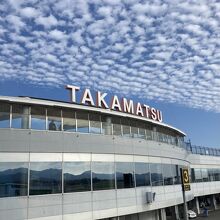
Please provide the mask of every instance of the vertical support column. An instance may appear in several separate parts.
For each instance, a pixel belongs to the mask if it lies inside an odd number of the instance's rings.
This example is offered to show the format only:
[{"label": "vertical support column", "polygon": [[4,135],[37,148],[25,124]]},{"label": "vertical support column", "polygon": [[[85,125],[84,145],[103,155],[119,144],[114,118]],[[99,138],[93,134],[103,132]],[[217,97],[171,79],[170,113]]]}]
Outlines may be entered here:
[{"label": "vertical support column", "polygon": [[153,138],[152,136],[153,140],[156,140],[157,142],[158,138],[157,129],[156,127],[153,127]]},{"label": "vertical support column", "polygon": [[106,134],[108,135],[112,135],[112,118],[110,117],[106,117]]},{"label": "vertical support column", "polygon": [[23,106],[22,112],[22,116],[21,127],[23,129],[28,129],[29,127],[29,107],[27,106]]},{"label": "vertical support column", "polygon": [[160,209],[161,215],[161,220],[166,220],[166,212],[164,208],[162,209]]},{"label": "vertical support column", "polygon": [[195,207],[198,214],[200,214],[200,209],[198,197],[196,197],[195,200]]},{"label": "vertical support column", "polygon": [[217,208],[215,195],[211,195],[211,202],[214,210],[218,209]]},{"label": "vertical support column", "polygon": [[175,212],[175,216],[176,220],[180,220],[179,213],[178,205],[176,205],[174,206]]}]

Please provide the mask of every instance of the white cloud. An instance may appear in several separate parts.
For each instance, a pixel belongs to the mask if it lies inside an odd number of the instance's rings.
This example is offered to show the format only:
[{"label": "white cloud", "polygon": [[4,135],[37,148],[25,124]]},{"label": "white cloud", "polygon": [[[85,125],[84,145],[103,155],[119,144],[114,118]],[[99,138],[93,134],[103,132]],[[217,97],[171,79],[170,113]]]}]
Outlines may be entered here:
[{"label": "white cloud", "polygon": [[57,25],[58,23],[57,19],[52,15],[51,15],[47,17],[38,17],[35,21],[37,24],[42,25],[46,28],[49,28]]},{"label": "white cloud", "polygon": [[39,14],[38,10],[34,9],[36,8],[29,7],[25,7],[25,8],[20,9],[20,15],[23,17],[30,18],[34,18],[38,16]]},{"label": "white cloud", "polygon": [[150,100],[183,104],[187,106],[220,112],[220,45],[219,41],[220,23],[220,4],[214,0],[189,1],[181,0],[166,1],[112,0],[76,0],[74,5],[71,0],[54,1],[50,0],[32,0],[28,1],[18,0],[3,1],[0,7],[0,73],[2,81],[10,79],[19,80],[37,85],[58,86],[67,83],[93,87],[97,89],[118,93],[122,93],[128,97],[132,95]]},{"label": "white cloud", "polygon": [[49,35],[50,37],[55,40],[59,40],[58,41],[66,39],[66,36],[64,32],[63,34],[63,32],[56,29],[51,31],[50,30]]}]

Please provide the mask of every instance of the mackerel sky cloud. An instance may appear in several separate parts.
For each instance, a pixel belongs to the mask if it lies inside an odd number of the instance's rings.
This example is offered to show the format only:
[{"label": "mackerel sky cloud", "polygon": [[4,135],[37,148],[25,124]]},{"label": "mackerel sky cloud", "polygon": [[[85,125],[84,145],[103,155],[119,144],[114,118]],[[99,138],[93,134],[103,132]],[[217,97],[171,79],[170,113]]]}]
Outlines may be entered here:
[{"label": "mackerel sky cloud", "polygon": [[85,0],[0,0],[0,81],[15,80],[41,86],[59,87],[68,84],[90,87],[95,90],[110,91],[114,93],[122,93],[127,96],[133,95],[148,100],[155,100],[163,102],[183,104],[189,107],[220,112],[220,2],[212,0],[196,0],[192,1],[182,0],[163,1],[159,0],[146,1],[128,0],[95,0],[91,1]]}]

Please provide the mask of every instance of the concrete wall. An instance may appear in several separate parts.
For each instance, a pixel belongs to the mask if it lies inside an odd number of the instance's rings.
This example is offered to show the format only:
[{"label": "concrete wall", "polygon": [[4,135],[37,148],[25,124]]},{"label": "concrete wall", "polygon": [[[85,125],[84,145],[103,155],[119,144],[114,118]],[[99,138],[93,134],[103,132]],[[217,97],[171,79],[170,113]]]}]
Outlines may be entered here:
[{"label": "concrete wall", "polygon": [[[112,190],[89,192],[59,194],[55,195],[46,195],[25,197],[9,198],[0,198],[0,219],[21,220],[25,219],[58,220],[79,220],[100,219],[126,215],[134,213],[140,213],[140,219],[156,219],[154,210],[182,203],[182,194],[180,184],[173,186],[143,187],[128,189]],[[192,159],[185,150],[178,147],[153,141],[131,138],[102,135],[73,133],[45,131],[36,131],[16,129],[0,129],[0,152],[4,155],[4,153],[12,153],[17,157],[15,152],[23,153],[27,161],[30,153],[57,153],[61,155],[63,153],[82,153],[105,154],[112,154],[119,157],[132,157],[134,161],[136,157],[144,156],[151,162],[156,162],[178,164],[186,166],[190,164],[190,160],[202,162],[196,158]],[[220,192],[217,181],[213,183],[205,183],[199,186],[192,183],[192,191],[187,192],[187,200],[194,199],[194,195],[199,195],[207,192],[211,193],[216,192]],[[145,196],[147,191],[156,192],[155,202],[147,205]],[[7,160],[2,155],[0,159]],[[211,190],[207,191],[210,186]]]}]

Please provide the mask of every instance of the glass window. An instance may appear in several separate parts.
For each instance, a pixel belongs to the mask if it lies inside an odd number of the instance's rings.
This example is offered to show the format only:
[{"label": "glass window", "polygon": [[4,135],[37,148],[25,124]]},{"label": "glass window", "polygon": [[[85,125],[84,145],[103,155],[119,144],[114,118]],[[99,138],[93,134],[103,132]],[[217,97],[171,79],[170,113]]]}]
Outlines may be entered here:
[{"label": "glass window", "polygon": [[91,191],[91,175],[90,162],[66,162],[63,164],[64,186],[64,191],[65,193],[72,192]]},{"label": "glass window", "polygon": [[61,113],[63,113],[63,130],[66,131],[71,132],[75,132],[76,130],[76,125],[75,112],[70,110],[65,110]]},{"label": "glass window", "polygon": [[93,190],[100,190],[115,189],[115,178],[114,163],[112,162],[92,162],[92,176],[93,186]]},{"label": "glass window", "polygon": [[202,182],[202,174],[201,169],[194,169],[195,175],[195,182]]},{"label": "glass window", "polygon": [[10,105],[6,103],[1,103],[0,106],[0,128],[9,128],[10,126]]},{"label": "glass window", "polygon": [[112,135],[112,118],[108,116],[103,116],[101,117],[102,125],[102,133],[108,135]]},{"label": "glass window", "polygon": [[134,137],[138,137],[138,128],[137,121],[131,120],[131,136]]},{"label": "glass window", "polygon": [[220,181],[220,170],[218,169],[213,169],[214,181]]},{"label": "glass window", "polygon": [[143,123],[139,122],[138,124],[139,130],[139,134],[137,135],[141,138],[145,139],[146,138],[146,134],[145,123]]},{"label": "glass window", "polygon": [[161,186],[163,185],[163,181],[162,170],[161,164],[151,163],[153,164],[150,164],[151,179],[152,185],[153,186]]},{"label": "glass window", "polygon": [[44,107],[36,106],[32,106],[31,109],[31,129],[41,130],[45,130],[46,128],[46,109]]},{"label": "glass window", "polygon": [[88,113],[84,112],[77,112],[76,116],[77,118],[77,130],[78,132],[87,133],[89,132],[89,126]]},{"label": "glass window", "polygon": [[172,174],[173,176],[173,180],[174,184],[180,184],[180,177],[181,179],[180,174],[180,170],[179,172],[178,168],[179,170],[178,165],[171,165]]},{"label": "glass window", "polygon": [[57,109],[49,108],[48,110],[47,108],[48,124],[47,126],[48,130],[55,131],[60,131],[62,130],[61,119],[61,110]]},{"label": "glass window", "polygon": [[27,129],[29,128],[29,108],[28,106],[16,105],[16,104],[12,106],[12,128],[16,128]]},{"label": "glass window", "polygon": [[113,135],[116,135],[121,136],[122,134],[122,132],[121,119],[117,117],[115,117],[112,119],[113,127]]},{"label": "glass window", "polygon": [[176,165],[177,167],[176,166],[177,172],[177,183],[175,184],[181,184],[181,168],[182,168],[186,167],[182,165]]},{"label": "glass window", "polygon": [[214,181],[215,180],[215,176],[214,175],[213,169],[208,169],[208,175],[209,181]]},{"label": "glass window", "polygon": [[117,162],[116,165],[116,171],[117,187],[118,189],[125,188],[130,188],[134,187],[134,174],[133,163],[125,162]]},{"label": "glass window", "polygon": [[28,182],[28,163],[18,162],[1,162],[0,165],[0,197],[6,197],[23,196],[27,196]]},{"label": "glass window", "polygon": [[62,168],[61,162],[31,162],[30,167],[30,190],[29,194],[32,195],[53,194],[62,192],[62,173],[61,166]]},{"label": "glass window", "polygon": [[90,126],[90,133],[95,133],[100,134],[101,132],[101,122],[100,115],[96,114],[89,114]]},{"label": "glass window", "polygon": [[147,140],[153,140],[153,134],[151,130],[146,129],[146,136]]},{"label": "glass window", "polygon": [[207,182],[209,178],[208,177],[208,170],[206,169],[201,169],[202,174],[202,178],[203,182]]},{"label": "glass window", "polygon": [[173,185],[173,176],[174,178],[171,166],[171,164],[162,164],[163,170],[164,185]]},{"label": "glass window", "polygon": [[131,135],[131,130],[130,123],[129,119],[124,119],[124,117],[121,121],[122,125],[123,136],[125,136],[130,137]]},{"label": "glass window", "polygon": [[135,165],[135,174],[136,184],[137,188],[139,186],[150,186],[150,172],[149,165],[148,163],[144,163],[136,162]]},{"label": "glass window", "polygon": [[191,182],[194,183],[196,182],[195,177],[195,172],[194,168],[191,168],[191,176],[190,174],[191,178]]}]

